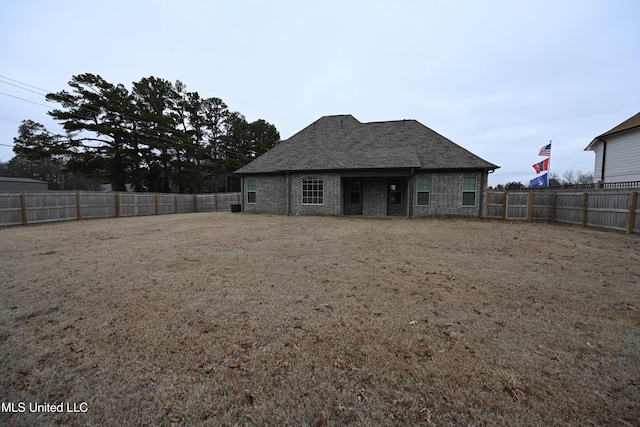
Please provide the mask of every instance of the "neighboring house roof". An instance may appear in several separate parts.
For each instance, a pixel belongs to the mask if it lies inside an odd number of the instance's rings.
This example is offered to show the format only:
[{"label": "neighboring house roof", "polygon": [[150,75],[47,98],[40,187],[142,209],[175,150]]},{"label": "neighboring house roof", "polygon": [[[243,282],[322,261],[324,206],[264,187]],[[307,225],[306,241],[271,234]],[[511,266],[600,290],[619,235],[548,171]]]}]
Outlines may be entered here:
[{"label": "neighboring house roof", "polygon": [[591,142],[585,149],[585,151],[594,150],[595,145],[600,142],[603,137],[612,135],[631,130],[636,128],[640,131],[640,112],[608,131],[600,135],[595,138]]},{"label": "neighboring house roof", "polygon": [[29,183],[48,184],[47,181],[38,180],[34,179],[27,178],[7,177],[0,177],[0,182],[12,182]]},{"label": "neighboring house roof", "polygon": [[270,150],[250,163],[235,172],[240,174],[259,173],[272,173],[288,171],[375,169],[387,169],[410,168],[437,170],[468,169],[481,169],[494,170],[499,167],[480,158],[415,120],[409,120],[361,123],[351,115],[323,116],[287,140],[282,141]]}]

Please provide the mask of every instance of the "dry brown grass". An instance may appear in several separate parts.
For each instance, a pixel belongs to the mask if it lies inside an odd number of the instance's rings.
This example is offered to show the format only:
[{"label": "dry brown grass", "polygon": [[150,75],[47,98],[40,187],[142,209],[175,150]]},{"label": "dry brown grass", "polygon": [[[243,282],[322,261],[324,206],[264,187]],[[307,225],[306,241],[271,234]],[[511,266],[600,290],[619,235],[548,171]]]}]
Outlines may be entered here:
[{"label": "dry brown grass", "polygon": [[639,425],[640,416],[640,239],[636,236],[565,226],[461,220],[306,217],[210,213],[74,222],[0,229],[0,341],[2,402],[87,403],[87,413],[0,413],[0,425],[265,425],[330,426],[353,425]]}]

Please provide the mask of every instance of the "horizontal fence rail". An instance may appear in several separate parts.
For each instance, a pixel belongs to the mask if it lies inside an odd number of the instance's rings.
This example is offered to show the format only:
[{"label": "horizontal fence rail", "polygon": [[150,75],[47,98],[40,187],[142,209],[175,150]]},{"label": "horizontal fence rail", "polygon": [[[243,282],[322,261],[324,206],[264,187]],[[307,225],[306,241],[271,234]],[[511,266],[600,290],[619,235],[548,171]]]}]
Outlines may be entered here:
[{"label": "horizontal fence rail", "polygon": [[240,193],[182,194],[136,193],[60,192],[47,192],[45,193],[0,193],[0,226],[33,224],[38,223],[69,220],[79,220],[93,218],[110,218],[166,214],[194,212],[212,212],[231,211],[231,205],[240,204]]},{"label": "horizontal fence rail", "polygon": [[608,229],[624,231],[630,234],[640,232],[640,205],[637,191],[619,191],[597,190],[579,192],[534,190],[536,191],[510,191],[502,192],[488,191],[487,196],[487,217],[492,218],[499,218],[504,220],[537,221],[552,221]]},{"label": "horizontal fence rail", "polygon": [[533,190],[549,191],[549,190],[553,191],[562,189],[563,190],[571,190],[602,189],[636,189],[640,188],[640,181],[626,181],[622,182],[603,182],[584,184],[566,184],[547,187],[537,187]]}]

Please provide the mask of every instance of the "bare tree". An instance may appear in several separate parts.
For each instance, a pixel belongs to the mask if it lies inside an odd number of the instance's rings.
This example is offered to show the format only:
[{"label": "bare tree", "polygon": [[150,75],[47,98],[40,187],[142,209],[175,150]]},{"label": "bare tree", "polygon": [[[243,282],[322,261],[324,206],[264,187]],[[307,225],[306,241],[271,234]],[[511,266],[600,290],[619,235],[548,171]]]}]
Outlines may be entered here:
[{"label": "bare tree", "polygon": [[577,175],[577,183],[580,184],[591,184],[594,182],[593,173],[591,172],[585,172],[579,171]]},{"label": "bare tree", "polygon": [[577,183],[577,174],[578,174],[575,170],[571,169],[570,169],[563,171],[562,178],[562,184],[572,185]]}]

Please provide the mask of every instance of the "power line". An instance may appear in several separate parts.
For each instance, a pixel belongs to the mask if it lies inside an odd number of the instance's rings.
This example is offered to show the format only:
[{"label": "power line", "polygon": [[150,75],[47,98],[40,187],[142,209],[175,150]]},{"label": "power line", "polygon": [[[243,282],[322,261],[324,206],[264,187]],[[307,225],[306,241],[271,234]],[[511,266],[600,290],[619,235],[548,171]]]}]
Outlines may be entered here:
[{"label": "power line", "polygon": [[0,79],[0,82],[16,87],[20,89],[34,93],[38,95],[43,95],[42,93],[29,89],[19,86],[19,85],[4,81],[5,80]]},{"label": "power line", "polygon": [[[51,93],[51,92],[33,85],[28,84],[5,76],[0,76],[0,78],[6,79],[20,84],[24,86],[32,87],[41,91]],[[78,107],[80,111],[84,110],[93,113],[101,113],[101,108],[99,107],[84,105]],[[164,130],[168,132],[177,133],[189,136],[187,133],[174,128],[169,128],[164,126],[158,125],[157,129]],[[134,122],[135,122],[141,119],[124,114],[121,114],[122,117]],[[11,85],[46,97],[47,96],[7,82],[3,82]],[[82,118],[88,120],[92,119],[92,117],[80,114],[75,114]],[[98,95],[102,95],[92,87],[88,86],[88,88]],[[69,93],[66,98],[71,99],[72,97]],[[13,96],[13,97],[25,100],[22,98]],[[186,141],[190,139],[182,139]],[[51,106],[45,106],[48,108]]]},{"label": "power line", "polygon": [[24,86],[27,86],[32,88],[37,89],[43,92],[50,92],[50,91],[34,86],[8,77],[0,75],[0,78],[12,81],[16,83],[18,83]]},{"label": "power line", "polygon": [[[175,128],[167,127],[157,124],[156,131],[172,134],[169,139],[163,136],[155,135],[151,135],[144,133],[138,134],[143,138],[148,138],[166,142],[171,145],[167,148],[176,149],[183,147],[191,149],[195,149],[198,156],[211,151],[202,146],[200,141],[194,141],[189,132],[185,132]],[[214,155],[224,157],[220,159],[208,158],[209,161],[229,160],[234,159],[248,160],[254,158],[255,152],[251,150],[237,147],[232,151],[227,151],[224,146],[214,149]],[[90,120],[94,118],[84,114],[79,114],[84,111],[90,114],[101,114],[104,108],[86,105],[80,105],[74,113],[77,117],[86,120]],[[46,105],[10,94],[0,92],[0,94],[51,109],[51,105]],[[4,76],[0,76],[0,78],[5,79],[45,92],[50,91]],[[1,80],[1,82],[38,95],[46,97],[47,95]],[[120,117],[135,123],[143,120],[137,117],[133,117],[118,112]],[[42,125],[42,132],[49,134],[56,137],[64,138],[65,136],[51,132]],[[152,150],[160,150],[160,148],[153,148],[147,143],[142,143]],[[92,87],[88,86],[95,94],[102,95],[102,93],[98,92]],[[14,148],[16,145],[0,144],[0,146],[4,146]],[[173,155],[177,160],[181,157],[179,153],[174,153]],[[66,95],[69,100],[75,100],[70,93]],[[188,172],[191,173],[202,173],[195,171],[180,171],[180,173]],[[5,120],[20,123],[19,121],[3,118]],[[95,147],[87,147],[82,143],[80,144],[85,148],[97,148]],[[55,95],[64,95],[62,91]],[[72,139],[68,134],[67,138]],[[62,100],[66,97],[62,96]]]},{"label": "power line", "polygon": [[[168,133],[174,134],[171,140],[165,137],[141,133],[140,136],[167,142],[172,144],[174,149],[176,145],[190,148],[196,148],[204,151],[205,148],[195,145],[188,132],[185,132],[178,129],[158,125],[156,129]],[[236,153],[227,152],[222,150],[215,150],[219,153],[230,157],[243,158],[240,154],[243,154],[248,157],[254,153],[251,149],[240,149],[236,148]],[[0,75],[0,79],[4,79],[45,92],[49,91],[5,76]],[[90,113],[100,113],[102,109],[98,107],[83,105],[79,107],[80,111],[84,110]],[[18,99],[48,108],[52,106],[38,103],[27,99],[1,92],[0,94]],[[133,122],[137,122],[141,120],[140,118],[131,117],[126,114],[120,114],[120,116]],[[2,82],[42,96],[44,95],[8,82]],[[79,114],[76,111],[75,115],[82,119],[90,120],[93,118],[87,115]],[[62,135],[56,134],[43,127],[43,131],[51,135],[59,137],[65,137]],[[96,94],[101,95],[90,87]],[[177,135],[185,135],[186,137],[179,136]],[[70,93],[67,97],[71,98]],[[14,121],[9,119],[5,120]]]},{"label": "power line", "polygon": [[21,121],[7,118],[4,117],[0,117],[0,119],[12,122],[21,123],[22,123]]},{"label": "power line", "polygon": [[23,98],[13,95],[2,92],[0,92],[0,94],[14,98],[22,100],[28,102],[38,105],[43,106],[47,108],[50,108],[50,106],[48,105],[41,104],[34,101],[33,101]]},{"label": "power line", "polygon": [[[79,111],[85,111],[89,113],[101,113],[101,108],[99,107],[83,105],[78,107]],[[32,87],[44,92],[48,92],[47,90],[4,76],[0,76],[0,78],[7,79],[25,86]],[[167,132],[183,134],[188,136],[187,133],[174,128],[170,128],[159,125],[157,129],[163,130]],[[49,108],[52,106],[37,103],[23,98],[1,92],[0,93],[1,94]],[[0,80],[2,82],[27,91],[46,97],[46,95],[30,90],[14,84]],[[134,122],[138,121],[140,119],[129,116],[125,114],[121,114],[122,117]],[[80,118],[87,120],[91,120],[93,118],[84,114],[80,114],[74,113]],[[94,88],[88,87],[96,94],[100,95],[100,93],[96,92]],[[184,141],[188,141],[190,139],[179,138]],[[70,93],[67,98],[71,99]]]}]

